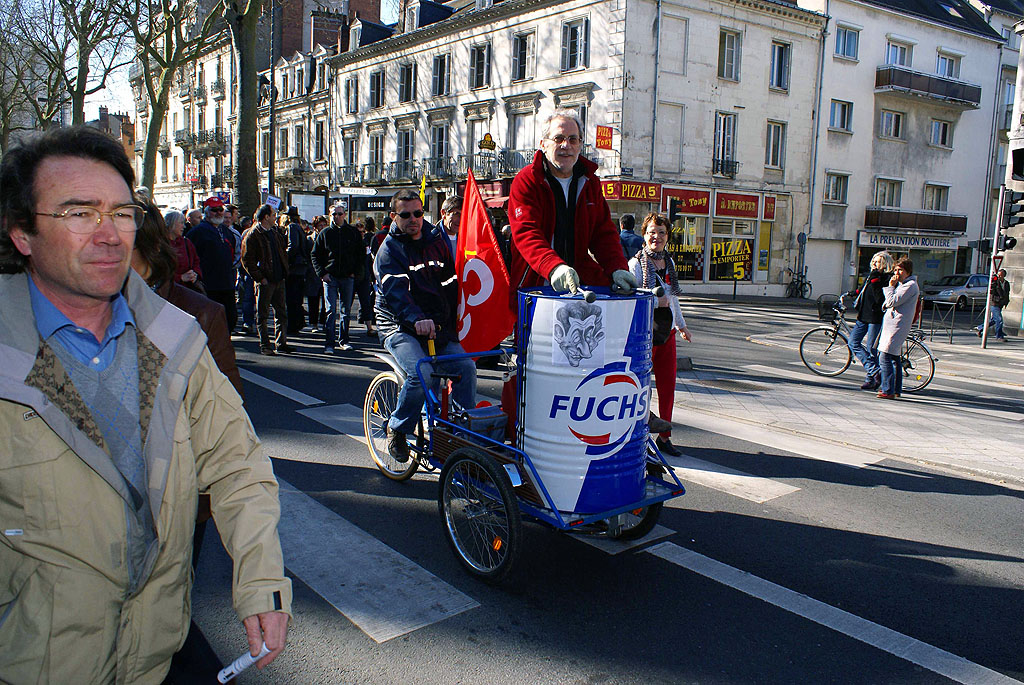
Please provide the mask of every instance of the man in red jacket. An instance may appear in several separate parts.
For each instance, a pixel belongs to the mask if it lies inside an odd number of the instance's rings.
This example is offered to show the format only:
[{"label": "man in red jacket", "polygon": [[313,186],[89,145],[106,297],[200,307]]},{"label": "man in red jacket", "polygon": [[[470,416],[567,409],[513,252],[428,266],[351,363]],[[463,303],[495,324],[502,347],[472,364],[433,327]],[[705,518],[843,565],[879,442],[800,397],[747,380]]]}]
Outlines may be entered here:
[{"label": "man in red jacket", "polygon": [[591,286],[611,286],[615,292],[630,294],[637,285],[624,257],[618,233],[601,190],[600,181],[595,174],[597,164],[580,156],[582,145],[582,129],[576,112],[559,108],[545,121],[541,149],[535,154],[533,162],[518,173],[511,186],[509,208],[512,237],[512,296],[516,307],[516,288],[538,286],[548,281],[556,291],[576,292],[581,284]]}]

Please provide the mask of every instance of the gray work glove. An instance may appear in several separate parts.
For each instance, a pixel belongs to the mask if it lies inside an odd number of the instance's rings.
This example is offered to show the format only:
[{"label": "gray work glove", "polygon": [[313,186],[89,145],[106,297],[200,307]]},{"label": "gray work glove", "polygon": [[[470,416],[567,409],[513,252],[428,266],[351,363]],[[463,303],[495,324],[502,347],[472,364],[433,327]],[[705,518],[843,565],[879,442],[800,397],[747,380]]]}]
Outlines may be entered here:
[{"label": "gray work glove", "polygon": [[629,295],[634,293],[638,287],[638,283],[633,273],[627,270],[615,270],[612,275],[612,284],[611,289],[615,294]]},{"label": "gray work glove", "polygon": [[575,295],[579,289],[580,283],[579,276],[575,269],[565,264],[561,264],[552,269],[549,278],[552,288],[557,292],[570,292]]}]

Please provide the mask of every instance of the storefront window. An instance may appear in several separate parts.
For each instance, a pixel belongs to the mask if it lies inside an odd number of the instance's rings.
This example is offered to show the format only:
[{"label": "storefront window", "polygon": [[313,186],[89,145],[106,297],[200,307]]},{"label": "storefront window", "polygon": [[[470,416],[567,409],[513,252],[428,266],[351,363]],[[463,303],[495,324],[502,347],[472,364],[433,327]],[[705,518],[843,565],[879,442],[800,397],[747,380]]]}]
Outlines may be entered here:
[{"label": "storefront window", "polygon": [[678,279],[686,281],[702,281],[704,276],[704,254],[705,236],[707,219],[702,217],[684,217],[676,218],[672,225],[668,248],[675,263]]},{"label": "storefront window", "polygon": [[716,219],[712,226],[712,235],[711,254],[709,266],[709,280],[714,281],[736,280],[741,281],[751,281],[753,272],[753,257],[755,226],[754,221],[726,220]]}]

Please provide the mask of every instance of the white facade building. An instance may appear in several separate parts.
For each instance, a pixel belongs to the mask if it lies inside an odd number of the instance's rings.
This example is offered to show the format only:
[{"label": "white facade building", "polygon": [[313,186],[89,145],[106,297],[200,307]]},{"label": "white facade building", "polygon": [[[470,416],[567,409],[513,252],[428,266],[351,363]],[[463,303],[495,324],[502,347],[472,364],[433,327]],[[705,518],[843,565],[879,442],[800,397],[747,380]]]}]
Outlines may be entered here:
[{"label": "white facade building", "polygon": [[453,14],[454,6],[414,0],[406,6],[406,32],[392,36],[390,28],[362,21],[352,24],[352,48],[328,60],[335,72],[333,86],[338,192],[351,195],[352,213],[383,214],[383,201],[399,187],[418,186],[425,175],[430,189],[426,210],[436,218],[441,198],[458,190],[470,165],[491,205],[500,207],[513,176],[533,158],[546,116],[561,106],[576,109],[584,123],[585,155],[597,162],[614,215],[665,210],[673,221],[672,251],[690,290],[729,291],[737,280],[740,292],[772,295],[782,291],[782,269],[795,258],[795,233],[806,221],[810,182],[811,115],[816,84],[802,75],[815,72],[824,17],[788,4],[763,0],[655,2],[651,0],[511,0],[483,8],[470,3]]},{"label": "white facade building", "polygon": [[[825,44],[814,192],[806,255],[808,273],[817,293],[842,292],[853,287],[857,276],[867,273],[870,256],[882,248],[912,257],[920,283],[970,268],[969,241],[978,239],[986,226],[990,189],[993,183],[994,118],[1000,70],[1000,38],[969,5],[958,0],[936,0],[932,5],[915,5],[915,11],[925,8],[933,13],[925,17],[904,8],[899,0],[867,2],[836,0],[829,3],[830,31]],[[802,0],[810,8],[825,9],[817,0]]]}]

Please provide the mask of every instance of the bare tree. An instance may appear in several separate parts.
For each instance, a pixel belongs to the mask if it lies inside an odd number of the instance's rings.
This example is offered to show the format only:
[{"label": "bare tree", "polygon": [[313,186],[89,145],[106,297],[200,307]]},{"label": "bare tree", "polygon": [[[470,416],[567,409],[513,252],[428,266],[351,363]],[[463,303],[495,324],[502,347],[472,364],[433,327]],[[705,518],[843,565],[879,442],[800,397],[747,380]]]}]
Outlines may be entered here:
[{"label": "bare tree", "polygon": [[14,37],[14,33],[8,25],[8,18],[15,16],[20,9],[16,0],[0,0],[0,155],[8,149],[13,135],[20,131],[34,129],[34,119],[33,112],[24,86],[28,79],[27,69],[28,65],[24,48]]},{"label": "bare tree", "polygon": [[161,126],[167,113],[172,89],[177,85],[175,77],[187,65],[195,61],[207,46],[210,38],[222,27],[223,5],[218,2],[208,9],[203,8],[199,0],[118,0],[118,7],[122,18],[130,28],[136,44],[137,63],[142,71],[142,85],[148,97],[149,107],[149,119],[143,156],[141,185],[152,188],[154,184]]},{"label": "bare tree", "polygon": [[109,0],[21,0],[21,11],[12,18],[17,32],[31,56],[28,70],[35,85],[41,85],[46,94],[36,107],[41,123],[51,121],[64,105],[66,97],[71,109],[71,124],[85,123],[84,107],[87,97],[104,89],[112,71],[129,63],[130,59],[122,49],[128,34],[113,3]]}]

